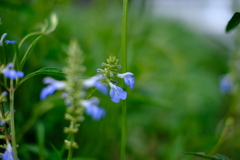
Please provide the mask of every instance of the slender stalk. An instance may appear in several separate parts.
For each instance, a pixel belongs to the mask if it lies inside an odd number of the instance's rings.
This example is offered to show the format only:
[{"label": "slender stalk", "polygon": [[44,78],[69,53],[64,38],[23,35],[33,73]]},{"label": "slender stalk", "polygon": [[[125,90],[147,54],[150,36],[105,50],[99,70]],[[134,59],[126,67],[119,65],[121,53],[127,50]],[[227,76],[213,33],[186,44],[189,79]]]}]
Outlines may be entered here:
[{"label": "slender stalk", "polygon": [[[123,7],[122,24],[122,56],[123,72],[127,72],[127,54],[126,50],[127,38],[126,40],[127,32],[127,16],[128,0],[123,0]],[[127,117],[126,119],[127,111],[127,106],[126,101],[122,101],[122,120],[121,141],[121,160],[125,160],[126,154],[126,141],[127,123]],[[127,90],[127,88],[125,84],[123,86],[124,91],[125,90]]]},{"label": "slender stalk", "polygon": [[12,145],[14,156],[14,160],[18,160],[17,151],[16,137],[15,132],[14,114],[14,87],[13,80],[10,80],[10,112],[11,118],[10,123],[11,131]]},{"label": "slender stalk", "polygon": [[72,133],[70,133],[70,142],[71,142],[70,146],[68,150],[68,156],[67,160],[71,160],[72,159],[73,149],[72,145],[74,142],[74,134]]}]

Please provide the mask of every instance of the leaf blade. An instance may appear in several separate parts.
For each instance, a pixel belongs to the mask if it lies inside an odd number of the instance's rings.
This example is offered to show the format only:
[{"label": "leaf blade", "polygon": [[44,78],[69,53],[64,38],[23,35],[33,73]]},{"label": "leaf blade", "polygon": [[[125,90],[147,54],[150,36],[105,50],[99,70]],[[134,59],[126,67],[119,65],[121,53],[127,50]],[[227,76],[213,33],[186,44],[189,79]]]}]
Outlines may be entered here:
[{"label": "leaf blade", "polygon": [[44,67],[46,68],[42,68],[34,72],[29,74],[22,79],[21,79],[17,85],[17,87],[22,84],[22,83],[28,79],[37,75],[45,74],[48,75],[56,75],[65,76],[65,72],[64,74],[61,69],[52,67]]},{"label": "leaf blade", "polygon": [[231,19],[229,21],[226,27],[226,32],[228,32],[232,30],[237,27],[240,22],[240,13],[239,12],[235,12]]}]

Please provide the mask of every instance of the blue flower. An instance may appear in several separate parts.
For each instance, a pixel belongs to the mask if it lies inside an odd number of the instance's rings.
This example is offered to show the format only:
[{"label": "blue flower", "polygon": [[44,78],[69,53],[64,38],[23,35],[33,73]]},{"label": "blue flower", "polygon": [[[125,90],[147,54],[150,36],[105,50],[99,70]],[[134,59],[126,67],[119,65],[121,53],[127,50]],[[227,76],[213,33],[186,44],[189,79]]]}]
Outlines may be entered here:
[{"label": "blue flower", "polygon": [[94,120],[99,120],[106,115],[106,113],[105,109],[102,108],[97,105],[99,102],[99,100],[95,97],[90,98],[92,99],[87,100],[83,100],[82,103],[83,107],[84,107],[87,114],[91,116]]},{"label": "blue flower", "polygon": [[14,44],[18,42],[14,40],[13,40],[6,40],[5,42],[8,44]]},{"label": "blue flower", "polygon": [[1,37],[0,42],[0,46],[4,45],[3,44],[3,41],[4,39],[7,35],[7,33],[4,33]]},{"label": "blue flower", "polygon": [[110,82],[109,84],[111,88],[110,91],[110,96],[112,101],[116,103],[119,103],[120,99],[125,100],[127,96],[127,92],[122,89],[122,88],[115,85]]},{"label": "blue flower", "polygon": [[4,120],[1,120],[0,122],[0,126],[4,126],[6,124]]},{"label": "blue flower", "polygon": [[226,94],[230,92],[231,90],[231,86],[232,88],[233,83],[229,76],[230,75],[226,75],[222,77],[220,81],[220,89],[222,93]]},{"label": "blue flower", "polygon": [[14,160],[14,157],[12,147],[10,143],[7,144],[7,149],[6,150],[2,156],[2,160]]},{"label": "blue flower", "polygon": [[95,88],[101,92],[102,94],[107,95],[108,91],[108,90],[107,86],[102,83],[103,82],[97,81],[95,84]]},{"label": "blue flower", "polygon": [[65,89],[65,82],[63,81],[59,81],[54,79],[50,77],[46,77],[43,82],[45,83],[43,84],[48,84],[48,86],[42,89],[40,96],[40,99],[43,100],[47,98],[48,96],[53,94],[56,90],[61,90]]},{"label": "blue flower", "polygon": [[11,68],[15,67],[14,66],[14,64],[13,63],[9,63],[3,70],[3,72],[4,76],[10,79],[16,80],[14,79],[19,78],[23,78],[24,77],[24,73],[21,71],[17,71]]},{"label": "blue flower", "polygon": [[98,75],[92,77],[85,80],[84,80],[83,84],[84,88],[87,88],[94,87],[102,93],[106,95],[108,91],[108,89],[106,85],[105,86],[102,82],[98,81],[103,78],[103,75],[102,74],[98,74]]},{"label": "blue flower", "polygon": [[124,78],[124,83],[125,81],[126,85],[129,85],[131,89],[134,88],[135,80],[135,78],[131,76],[133,76],[133,73],[129,72],[127,72],[122,74],[118,74],[116,75],[120,78]]}]

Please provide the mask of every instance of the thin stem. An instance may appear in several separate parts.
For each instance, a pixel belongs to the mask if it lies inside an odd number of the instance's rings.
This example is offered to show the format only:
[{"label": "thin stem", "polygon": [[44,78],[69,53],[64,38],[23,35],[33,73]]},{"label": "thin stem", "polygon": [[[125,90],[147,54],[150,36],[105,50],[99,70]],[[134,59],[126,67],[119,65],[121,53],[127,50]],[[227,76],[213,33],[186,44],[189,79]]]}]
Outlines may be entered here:
[{"label": "thin stem", "polygon": [[10,123],[11,131],[12,145],[14,157],[14,160],[18,160],[17,151],[17,146],[16,141],[15,130],[14,115],[14,87],[13,80],[10,80],[10,112],[11,118]]},{"label": "thin stem", "polygon": [[68,156],[67,160],[71,160],[73,152],[73,148],[72,145],[74,142],[74,134],[72,133],[70,133],[70,143],[71,143],[69,148],[68,151]]},{"label": "thin stem", "polygon": [[[127,16],[128,0],[123,0],[123,7],[122,24],[122,56],[123,72],[127,72],[127,54],[126,50],[127,38],[126,40],[127,32]],[[123,101],[122,104],[122,120],[121,141],[121,160],[125,160],[126,154],[126,141],[127,123],[127,117],[126,119],[127,111],[127,106],[126,101]],[[125,84],[123,86],[124,91],[125,90],[127,89],[127,88]]]}]

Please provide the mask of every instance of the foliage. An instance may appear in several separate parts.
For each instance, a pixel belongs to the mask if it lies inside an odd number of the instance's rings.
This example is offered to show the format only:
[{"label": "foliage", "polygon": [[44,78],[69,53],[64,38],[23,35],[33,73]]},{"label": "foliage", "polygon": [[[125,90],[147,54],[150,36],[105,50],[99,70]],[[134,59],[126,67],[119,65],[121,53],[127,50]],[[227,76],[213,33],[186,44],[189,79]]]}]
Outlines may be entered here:
[{"label": "foliage", "polygon": [[[223,97],[219,90],[219,77],[227,71],[227,63],[229,49],[224,46],[220,46],[215,38],[211,43],[208,39],[213,37],[202,36],[178,22],[154,16],[147,12],[141,13],[140,9],[130,5],[128,36],[128,70],[134,73],[137,82],[134,90],[129,90],[128,111],[127,156],[128,160],[152,160],[157,159],[176,160],[189,160],[193,157],[181,155],[181,151],[197,150],[210,152],[216,143],[220,131],[216,128],[220,123],[229,105],[229,96]],[[16,121],[17,138],[19,145],[19,159],[52,159],[58,157],[55,155],[61,155],[62,141],[65,137],[61,126],[66,123],[62,118],[64,114],[63,101],[59,100],[59,94],[54,95],[43,102],[39,102],[39,94],[42,87],[42,73],[56,73],[54,77],[63,80],[62,66],[66,65],[65,60],[68,43],[71,37],[76,37],[81,45],[85,59],[84,64],[88,69],[85,74],[89,76],[95,74],[96,70],[111,52],[119,56],[120,51],[121,23],[121,6],[117,1],[100,4],[96,2],[89,4],[75,2],[66,4],[57,0],[55,5],[53,1],[44,1],[36,0],[29,3],[9,1],[0,6],[2,24],[0,28],[1,33],[8,32],[10,38],[20,41],[22,37],[39,29],[38,23],[46,19],[53,10],[59,18],[59,25],[51,35],[44,36],[40,39],[36,36],[29,37],[22,45],[22,50],[27,51],[29,44],[36,38],[38,42],[31,49],[31,53],[23,68],[27,76],[20,81],[16,99],[17,108]],[[80,150],[74,156],[76,160],[91,159],[119,159],[120,137],[120,120],[121,111],[119,106],[110,101],[108,97],[93,93],[102,99],[102,105],[106,110],[106,117],[97,123],[86,117],[85,122],[81,124],[80,131],[76,136],[76,140],[79,144]],[[240,159],[238,152],[240,147],[237,142],[233,150],[228,150],[232,142],[236,141],[236,134],[228,143],[220,148],[221,153],[233,159]],[[220,47],[214,47],[215,41]],[[31,77],[32,74],[39,74],[35,77]],[[14,22],[10,17],[14,17]]]}]

